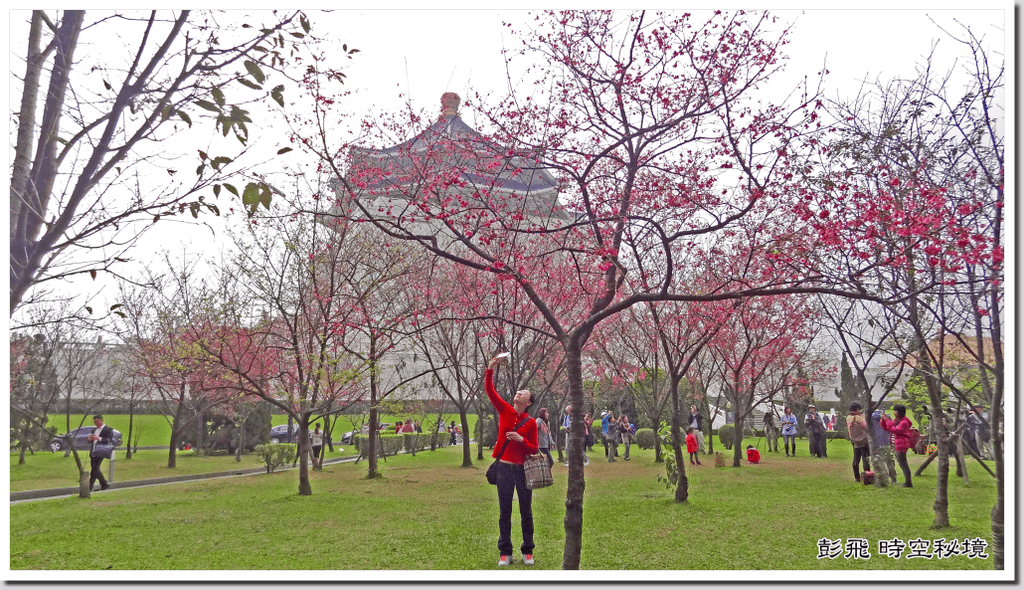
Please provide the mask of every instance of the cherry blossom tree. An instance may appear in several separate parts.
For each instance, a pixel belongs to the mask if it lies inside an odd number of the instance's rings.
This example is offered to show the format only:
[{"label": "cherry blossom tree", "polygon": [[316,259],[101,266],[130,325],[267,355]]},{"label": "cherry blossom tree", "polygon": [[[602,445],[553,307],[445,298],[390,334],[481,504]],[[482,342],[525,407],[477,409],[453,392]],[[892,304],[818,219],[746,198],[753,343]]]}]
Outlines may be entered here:
[{"label": "cherry blossom tree", "polygon": [[165,253],[165,264],[175,272],[166,274],[152,273],[142,286],[122,283],[118,325],[114,328],[126,346],[126,360],[133,368],[133,375],[147,383],[150,394],[168,421],[171,430],[167,468],[175,468],[180,439],[185,431],[203,417],[203,411],[224,402],[225,392],[212,374],[199,362],[200,350],[189,336],[185,319],[198,307],[203,307],[202,285],[194,261],[183,261],[176,266]]},{"label": "cherry blossom tree", "polygon": [[[469,128],[458,115],[458,101],[446,95],[443,115],[424,131],[420,122],[432,119],[414,111],[365,122],[358,149],[331,137],[334,115],[326,100],[318,100],[307,127],[296,121],[297,141],[339,178],[335,216],[369,224],[388,239],[414,244],[432,254],[514,285],[536,308],[564,352],[574,428],[569,443],[569,482],[566,499],[564,569],[579,567],[583,516],[583,352],[599,323],[637,304],[661,300],[712,301],[816,291],[866,295],[856,287],[860,258],[841,268],[826,252],[848,246],[841,240],[826,241],[804,229],[810,222],[802,196],[808,187],[797,152],[821,148],[810,134],[820,123],[817,90],[803,88],[793,105],[776,104],[758,90],[783,67],[787,29],[767,13],[715,11],[702,20],[688,13],[563,12],[540,14],[533,30],[517,31],[524,44],[509,51],[510,93],[506,98],[473,97],[467,104],[489,128],[488,135]],[[767,263],[731,269],[738,274],[717,276],[717,284],[696,289],[680,269],[745,239],[750,259]],[[317,80],[308,80],[311,94],[321,99],[331,96]],[[757,221],[776,216],[772,223],[751,222],[738,234],[734,226],[752,214]]]},{"label": "cherry blossom tree", "polygon": [[709,351],[720,360],[720,378],[735,415],[733,467],[740,467],[742,463],[743,422],[759,404],[768,402],[784,388],[799,366],[806,366],[811,343],[817,331],[818,317],[812,301],[807,296],[787,295],[761,297],[743,301],[729,315],[709,345]]},{"label": "cherry blossom tree", "polygon": [[[813,226],[821,238],[854,229],[862,238],[848,255],[874,262],[863,272],[865,290],[892,297],[887,308],[911,339],[898,357],[905,363],[910,356],[914,371],[926,384],[939,449],[934,525],[948,527],[948,458],[956,435],[944,412],[944,388],[958,381],[943,346],[949,337],[972,358],[972,365],[983,367],[993,414],[1000,416],[1002,372],[1001,325],[1003,244],[1002,229],[1003,179],[1002,66],[993,62],[982,40],[967,28],[945,37],[962,46],[966,58],[962,61],[966,87],[952,81],[962,68],[940,71],[930,55],[915,76],[867,85],[856,98],[831,104],[835,132],[825,151],[827,158],[816,180],[820,189],[806,204],[819,208]],[[1001,499],[993,511],[994,537],[1001,537]],[[819,200],[844,203],[843,208],[827,214]],[[810,221],[816,216],[806,206],[803,214]]]}]

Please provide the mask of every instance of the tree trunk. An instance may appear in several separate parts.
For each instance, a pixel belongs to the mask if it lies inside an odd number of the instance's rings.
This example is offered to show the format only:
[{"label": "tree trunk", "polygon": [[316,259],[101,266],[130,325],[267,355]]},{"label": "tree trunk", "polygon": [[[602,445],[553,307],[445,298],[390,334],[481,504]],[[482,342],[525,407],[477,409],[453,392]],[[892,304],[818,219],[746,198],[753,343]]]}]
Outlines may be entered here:
[{"label": "tree trunk", "polygon": [[131,444],[133,432],[134,424],[134,405],[130,403],[129,408],[129,424],[127,436],[126,453],[126,459],[132,459],[132,448]]},{"label": "tree trunk", "polygon": [[996,466],[997,482],[997,493],[996,500],[991,512],[991,519],[993,535],[993,561],[995,570],[1004,570],[1004,543],[1005,529],[1004,524],[1005,472],[1002,443],[1002,437],[998,427],[998,421],[1000,417],[998,406],[993,405],[990,415],[993,451]]},{"label": "tree trunk", "polygon": [[18,118],[18,131],[12,173],[10,200],[10,221],[11,245],[20,239],[18,229],[22,211],[26,205],[26,199],[30,198],[28,182],[34,139],[36,112],[41,75],[45,57],[40,51],[40,43],[43,11],[33,11],[29,34],[26,58],[26,69]]},{"label": "tree trunk", "polygon": [[583,418],[584,414],[582,380],[581,345],[571,340],[565,348],[570,404],[572,405],[570,433],[567,452],[569,466],[566,499],[566,511],[564,520],[565,540],[562,569],[569,570],[579,570],[581,557],[583,518],[583,499],[585,488],[583,436]]},{"label": "tree trunk", "polygon": [[[325,416],[323,420],[324,427],[323,432],[326,450],[333,450],[331,440],[333,431],[330,422],[329,417]],[[322,469],[322,458],[325,452],[323,446],[321,449],[321,456],[317,458],[317,468]]]},{"label": "tree trunk", "polygon": [[376,405],[376,391],[373,382],[373,378],[371,375],[371,397],[369,417],[370,428],[369,428],[366,452],[368,467],[366,479],[370,479],[380,477],[377,467],[378,441],[379,432],[378,419],[378,413]]},{"label": "tree trunk", "polygon": [[[743,451],[742,447],[743,435],[743,419],[740,417],[738,412],[736,412],[736,419],[734,423],[733,442],[733,467],[740,467],[742,464],[742,459]],[[734,406],[738,408],[738,405]]]},{"label": "tree trunk", "polygon": [[435,425],[431,434],[430,443],[430,451],[433,452],[437,449],[439,442],[439,425],[444,424],[444,418],[443,414],[439,412],[436,418]]},{"label": "tree trunk", "polygon": [[472,454],[472,450],[469,435],[468,416],[464,408],[460,408],[460,422],[463,434],[463,458],[462,467],[467,468],[473,467]]},{"label": "tree trunk", "polygon": [[[84,11],[65,11],[54,37],[54,58],[50,71],[50,80],[39,128],[40,140],[29,176],[23,187],[18,188],[17,197],[10,200],[26,204],[18,212],[16,223],[12,223],[10,305],[11,315],[35,279],[44,255],[56,240],[56,236],[52,236],[47,244],[41,245],[35,241],[41,229],[57,170],[56,156],[61,116],[75,50],[84,17]],[[29,100],[36,101],[39,83],[39,72],[34,72],[35,68],[42,68],[43,62],[30,61],[26,73],[26,83],[36,86],[31,96],[22,96],[22,107]],[[34,108],[28,119],[20,122],[19,126],[27,125],[31,134],[35,132]],[[31,139],[26,145],[21,142],[22,129],[19,129],[19,149],[24,148],[26,154],[32,154]],[[33,16],[33,29],[42,15],[37,11]],[[18,161],[16,148],[16,161],[21,168],[25,164]],[[36,39],[36,54],[38,55],[38,39]]]},{"label": "tree trunk", "polygon": [[197,435],[196,440],[195,453],[199,456],[205,455],[204,448],[206,424],[205,415],[205,411],[200,402],[200,409],[196,419],[197,423],[196,430]]},{"label": "tree trunk", "polygon": [[299,483],[298,490],[300,496],[308,496],[312,495],[307,458],[310,452],[309,437],[309,413],[303,413],[299,422],[298,442],[299,458]]},{"label": "tree trunk", "polygon": [[181,414],[183,410],[183,405],[179,404],[172,421],[171,428],[171,434],[167,468],[172,469],[176,468],[176,453],[180,432]]},{"label": "tree trunk", "polygon": [[90,467],[90,471],[85,471],[80,455],[74,449],[73,441],[68,440],[70,448],[74,456],[79,476],[79,498],[84,499],[89,499],[91,495],[90,474],[91,476],[91,464]]},{"label": "tree trunk", "polygon": [[236,449],[235,450],[236,462],[241,462],[241,456],[245,441],[244,439],[245,429],[245,425],[247,420],[247,416],[243,414],[240,424],[239,431],[239,437]]},{"label": "tree trunk", "polygon": [[[483,448],[483,442],[484,436],[481,435],[477,443],[477,461],[484,461]],[[484,411],[482,405],[481,396],[477,395],[477,404],[478,426],[480,423],[484,415]],[[468,442],[469,436],[469,431],[463,430],[463,439]],[[483,428],[481,426],[481,433],[483,432]]]},{"label": "tree trunk", "polygon": [[672,446],[675,459],[679,475],[679,481],[675,493],[675,503],[685,503],[688,499],[688,479],[686,475],[685,466],[682,450],[679,396],[679,378],[673,377],[672,388],[671,392],[673,407],[671,426]]}]

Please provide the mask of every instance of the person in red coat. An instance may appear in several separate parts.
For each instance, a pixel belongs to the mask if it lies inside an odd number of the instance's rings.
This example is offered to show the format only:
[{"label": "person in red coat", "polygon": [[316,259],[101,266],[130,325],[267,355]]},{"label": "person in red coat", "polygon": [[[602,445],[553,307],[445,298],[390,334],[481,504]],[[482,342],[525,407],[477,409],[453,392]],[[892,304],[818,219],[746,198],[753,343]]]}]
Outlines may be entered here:
[{"label": "person in red coat", "polygon": [[[523,464],[526,456],[538,453],[538,426],[526,411],[534,402],[532,393],[528,390],[519,390],[515,394],[511,405],[499,396],[494,387],[493,374],[494,367],[502,361],[504,357],[495,357],[489,362],[485,375],[485,391],[498,415],[498,436],[491,456],[498,459],[496,485],[499,502],[499,566],[507,566],[512,562],[511,521],[513,495],[517,495],[520,510],[523,539],[521,552],[524,564],[533,566],[534,528],[532,512],[532,490],[527,489]],[[523,424],[516,428],[524,420]]]},{"label": "person in red coat", "polygon": [[699,446],[695,434],[694,428],[690,427],[687,431],[686,439],[687,451],[689,454],[691,464],[701,465],[698,454]]},{"label": "person in red coat", "polygon": [[896,419],[890,418],[885,412],[881,415],[880,426],[890,434],[897,461],[903,472],[905,481],[903,487],[912,488],[911,474],[907,458],[907,450],[911,447],[910,438],[911,421],[906,416],[906,407],[902,404],[897,404],[892,407]]},{"label": "person in red coat", "polygon": [[746,450],[748,462],[753,463],[759,463],[761,458],[758,450],[752,446],[748,445]]}]

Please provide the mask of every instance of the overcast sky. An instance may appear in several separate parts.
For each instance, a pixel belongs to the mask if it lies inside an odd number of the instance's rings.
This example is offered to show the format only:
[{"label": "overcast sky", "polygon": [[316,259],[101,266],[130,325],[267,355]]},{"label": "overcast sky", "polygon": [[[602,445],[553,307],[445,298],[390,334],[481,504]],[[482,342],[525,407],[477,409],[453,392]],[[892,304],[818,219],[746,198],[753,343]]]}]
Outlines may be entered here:
[{"label": "overcast sky", "polygon": [[[502,48],[519,42],[501,22],[512,22],[517,30],[533,18],[524,11],[508,10],[343,10],[325,14],[308,11],[315,32],[328,33],[334,42],[361,49],[353,60],[339,58],[339,63],[346,64],[347,85],[356,95],[345,100],[345,109],[353,113],[382,112],[401,108],[407,95],[415,107],[438,113],[441,93],[454,91],[466,99],[470,91],[500,95],[508,90]],[[880,9],[776,10],[783,23],[794,23],[790,44],[784,49],[790,57],[785,73],[766,92],[777,102],[806,75],[813,80],[827,59],[826,97],[848,97],[855,93],[862,80],[912,75],[936,39],[940,39],[935,62],[942,71],[950,68],[959,49],[929,18],[952,31],[959,31],[956,20],[970,26],[978,36],[984,35],[995,51],[1004,52],[1004,44],[1012,42],[1013,36],[1004,34],[1013,15],[1010,2],[971,2],[972,9]],[[210,220],[215,232],[201,226],[164,222],[145,236],[135,257],[161,249],[180,250],[179,243],[185,243],[194,251],[213,252],[222,241],[221,220]],[[23,55],[25,39],[17,16],[11,18],[11,53]],[[88,281],[73,289],[89,291],[99,284]],[[302,160],[299,150],[289,154],[293,165]],[[101,305],[112,303],[112,292],[95,303]],[[467,123],[474,124],[472,114],[466,114]]]}]

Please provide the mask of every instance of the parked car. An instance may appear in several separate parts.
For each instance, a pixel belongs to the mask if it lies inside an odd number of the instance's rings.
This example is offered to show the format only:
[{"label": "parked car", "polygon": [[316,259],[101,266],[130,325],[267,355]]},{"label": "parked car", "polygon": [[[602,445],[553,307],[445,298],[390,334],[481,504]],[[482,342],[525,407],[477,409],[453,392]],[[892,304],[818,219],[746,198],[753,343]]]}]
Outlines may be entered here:
[{"label": "parked car", "polygon": [[[51,452],[57,452],[67,450],[67,443],[64,436],[70,436],[76,450],[91,450],[92,443],[87,440],[89,435],[95,431],[96,426],[82,426],[61,437],[55,437],[51,439],[48,445]],[[118,430],[113,430],[113,441],[116,447],[122,446],[122,435]]]},{"label": "parked car", "polygon": [[289,432],[287,424],[276,426],[271,428],[270,435],[270,444],[289,443],[296,443],[299,430],[299,426],[297,424],[293,424],[290,434]]}]

